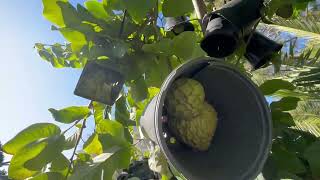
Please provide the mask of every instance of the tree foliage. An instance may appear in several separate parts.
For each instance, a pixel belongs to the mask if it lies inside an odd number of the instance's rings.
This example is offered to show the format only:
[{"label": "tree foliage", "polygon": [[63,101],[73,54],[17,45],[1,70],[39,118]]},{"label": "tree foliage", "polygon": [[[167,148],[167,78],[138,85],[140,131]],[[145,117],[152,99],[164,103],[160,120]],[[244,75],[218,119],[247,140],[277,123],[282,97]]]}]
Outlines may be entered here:
[{"label": "tree foliage", "polygon": [[[143,152],[135,146],[139,138],[136,132],[140,125],[139,120],[147,104],[158,92],[163,81],[173,69],[188,60],[206,55],[200,47],[199,43],[203,36],[198,21],[191,21],[195,27],[195,32],[184,32],[176,36],[171,32],[166,32],[163,27],[164,21],[164,16],[187,16],[191,18],[195,17],[191,0],[105,0],[101,2],[94,0],[88,0],[82,5],[74,6],[66,0],[42,0],[43,6],[43,16],[52,23],[51,30],[60,32],[68,43],[62,44],[57,43],[50,45],[38,43],[34,46],[42,59],[50,63],[55,68],[83,68],[87,62],[94,60],[104,62],[108,67],[121,73],[125,79],[125,84],[120,96],[112,107],[95,102],[91,102],[88,106],[72,106],[60,109],[49,108],[52,118],[59,123],[69,124],[70,128],[62,131],[58,125],[47,123],[33,124],[22,131],[3,146],[3,152],[13,155],[9,168],[9,177],[13,179],[85,179],[112,179],[120,170],[129,168],[130,163],[142,157],[160,153],[152,152]],[[297,109],[298,104],[308,98],[312,98],[309,93],[312,89],[302,89],[308,86],[319,86],[319,68],[303,72],[292,78],[279,77],[262,82],[260,88],[265,95],[274,96],[280,99],[271,104],[272,116],[274,127],[273,147],[263,173],[266,179],[315,179],[320,178],[320,150],[319,138],[312,134],[296,127],[295,117],[290,111]],[[287,11],[282,7],[291,3],[293,10],[293,18],[305,9],[310,0],[296,1],[271,0],[265,2],[265,20],[272,21],[278,11]],[[226,59],[226,62],[236,66],[247,75],[252,77],[242,58],[243,53],[237,53]],[[171,176],[162,157],[150,157],[155,161],[161,158],[161,162],[151,162],[152,169],[161,169],[163,177]],[[87,121],[93,121],[95,125],[94,131],[88,139],[82,145],[80,141]],[[73,149],[73,155],[68,159],[64,154],[64,150]],[[73,135],[66,137],[66,132],[72,129],[77,129]],[[281,66],[281,59],[275,59],[275,66]],[[208,7],[214,5],[207,3]]]}]

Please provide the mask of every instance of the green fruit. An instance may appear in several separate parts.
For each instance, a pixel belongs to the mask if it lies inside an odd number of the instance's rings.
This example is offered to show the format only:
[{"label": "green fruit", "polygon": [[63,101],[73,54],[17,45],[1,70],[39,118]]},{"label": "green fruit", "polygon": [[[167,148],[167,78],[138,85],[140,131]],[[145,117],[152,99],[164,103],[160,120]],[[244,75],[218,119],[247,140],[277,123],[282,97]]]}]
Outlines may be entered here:
[{"label": "green fruit", "polygon": [[205,102],[205,94],[204,89],[200,83],[192,79],[183,78],[175,81],[172,86],[168,93],[166,101],[166,105],[168,112],[169,120],[168,118],[169,127],[173,134],[180,140],[184,143],[192,147],[197,150],[206,151],[209,147],[217,125],[217,113],[212,106]]}]

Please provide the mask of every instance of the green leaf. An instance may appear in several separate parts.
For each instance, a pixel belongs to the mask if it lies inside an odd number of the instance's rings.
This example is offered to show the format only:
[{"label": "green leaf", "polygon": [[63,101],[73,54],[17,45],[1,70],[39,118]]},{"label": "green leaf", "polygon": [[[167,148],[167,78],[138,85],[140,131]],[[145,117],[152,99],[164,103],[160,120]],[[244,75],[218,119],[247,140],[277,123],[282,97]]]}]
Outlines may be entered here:
[{"label": "green leaf", "polygon": [[53,136],[42,140],[46,142],[46,146],[37,156],[30,159],[24,163],[24,167],[30,170],[39,171],[49,163],[53,161],[56,157],[60,155],[60,154],[63,150],[64,145],[65,141],[65,137],[62,135]]},{"label": "green leaf", "polygon": [[306,170],[305,166],[303,164],[299,158],[293,153],[289,152],[280,146],[278,145],[274,145],[272,149],[272,156],[276,164],[277,168],[281,171],[286,171],[290,173],[296,174],[300,173],[304,173]]},{"label": "green leaf", "polygon": [[90,115],[90,110],[88,107],[82,106],[72,106],[59,110],[58,110],[51,108],[49,110],[55,120],[62,123],[69,124],[75,121],[83,119]]},{"label": "green leaf", "polygon": [[8,154],[15,155],[21,149],[28,144],[33,142],[39,139],[44,138],[51,136],[57,135],[61,133],[61,131],[59,127],[53,124],[49,123],[37,123],[39,124],[34,124],[28,127],[20,132],[13,138],[5,144],[3,146],[3,151],[7,153]]},{"label": "green leaf", "polygon": [[284,90],[282,89],[290,90],[294,90],[295,88],[295,86],[291,83],[290,82],[279,79],[272,79],[274,80],[269,80],[263,83],[260,87],[264,95],[270,95],[278,91],[279,90]]},{"label": "green leaf", "polygon": [[57,172],[66,170],[68,167],[70,162],[69,161],[64,155],[60,153],[58,156],[57,155],[53,161],[52,161],[50,169],[51,172]]},{"label": "green leaf", "polygon": [[121,124],[119,122],[115,121],[107,120],[105,120],[101,122],[96,129],[96,130],[99,135],[99,142],[101,142],[102,147],[103,151],[109,150],[109,149],[115,147],[113,146],[126,147],[129,145],[125,135],[125,130]]},{"label": "green leaf", "polygon": [[64,147],[64,150],[69,150],[75,147],[77,141],[79,137],[80,133],[80,131],[75,132],[72,136],[71,136],[66,139]]},{"label": "green leaf", "polygon": [[71,175],[70,180],[85,180],[89,179],[96,180],[100,180],[103,175],[103,180],[112,180],[112,177],[115,171],[119,169],[124,169],[129,167],[131,155],[131,150],[127,148],[120,148],[116,147],[112,149],[108,151],[98,156],[97,156],[93,159],[93,163],[89,164],[80,165],[75,167],[74,171],[75,172]]},{"label": "green leaf", "polygon": [[22,148],[12,157],[8,171],[9,178],[14,179],[25,179],[32,176],[38,172],[36,171],[29,170],[24,167],[25,162],[37,156],[47,145],[46,141],[42,141],[44,140],[35,142],[32,143],[27,145]]},{"label": "green leaf", "polygon": [[156,6],[157,1],[155,0],[123,0],[123,2],[130,15],[133,19],[133,20],[137,22],[141,22],[147,15],[147,14],[153,7],[157,7]]},{"label": "green leaf", "polygon": [[135,122],[131,120],[130,119],[130,111],[129,113],[126,101],[126,97],[122,96],[122,97],[118,99],[115,105],[115,120],[121,123],[124,127],[128,127],[129,126],[135,125]]},{"label": "green leaf", "polygon": [[312,145],[308,147],[304,153],[304,157],[307,159],[311,169],[313,177],[315,178],[319,178],[320,176],[320,141],[318,141],[312,144]]},{"label": "green leaf", "polygon": [[110,134],[114,136],[121,137],[123,137],[123,127],[119,122],[110,120],[103,120],[98,124],[96,128],[96,132],[99,134]]},{"label": "green leaf", "polygon": [[161,86],[163,82],[167,77],[170,74],[171,70],[169,59],[168,57],[163,56],[159,56],[159,59],[154,62],[155,63],[153,66],[149,66],[149,68],[145,75],[146,77],[146,82],[148,87],[161,87]]},{"label": "green leaf", "polygon": [[272,112],[272,119],[275,126],[283,126],[288,127],[295,126],[295,121],[294,123],[293,118],[290,113],[280,111],[276,110],[275,110],[273,111]]},{"label": "green leaf", "polygon": [[164,16],[167,17],[175,17],[182,16],[193,11],[194,9],[193,5],[192,0],[164,0],[162,7],[162,11]]},{"label": "green leaf", "polygon": [[297,106],[299,101],[300,101],[300,98],[292,97],[285,97],[283,98],[279,101],[271,103],[271,109],[274,110],[285,111],[289,111],[295,109],[296,109]]},{"label": "green leaf", "polygon": [[64,22],[66,27],[71,28],[79,28],[82,22],[82,20],[77,11],[75,7],[73,7],[73,5],[68,2],[63,2],[59,1],[57,3],[61,10],[63,17]]},{"label": "green leaf", "polygon": [[141,101],[147,98],[148,96],[148,90],[147,85],[144,79],[142,78],[144,77],[140,77],[140,78],[134,81],[131,85],[131,91],[133,99],[137,102]]},{"label": "green leaf", "polygon": [[197,58],[206,55],[206,53],[202,50],[200,46],[197,42],[197,36],[195,32],[186,31],[174,37],[172,44],[172,53],[178,57],[184,59],[184,60],[188,60],[193,58]]},{"label": "green leaf", "polygon": [[102,153],[103,152],[101,143],[100,143],[98,135],[99,134],[93,133],[84,144],[83,146],[83,150],[87,153],[93,155],[98,155]]},{"label": "green leaf", "polygon": [[173,55],[172,48],[172,40],[170,39],[165,38],[152,44],[144,44],[142,48],[143,51],[150,53],[154,53],[154,54],[170,56]]},{"label": "green leaf", "polygon": [[70,42],[71,44],[72,50],[75,52],[79,52],[83,47],[83,46],[87,44],[87,42],[86,38],[84,34],[78,31],[70,29],[71,28],[61,28],[60,31],[66,40]]},{"label": "green leaf", "polygon": [[43,10],[43,15],[46,19],[55,24],[61,27],[63,27],[65,26],[63,16],[60,8],[57,4],[57,2],[67,2],[67,0],[42,0],[44,9]]},{"label": "green leaf", "polygon": [[42,173],[28,180],[60,180],[64,179],[64,176],[62,174],[55,172],[45,172],[47,173]]},{"label": "green leaf", "polygon": [[95,102],[93,102],[93,106],[94,114],[95,124],[99,124],[100,121],[104,120],[104,112],[106,107],[107,106],[101,103]]},{"label": "green leaf", "polygon": [[95,17],[100,19],[107,20],[109,16],[108,17],[108,13],[105,10],[102,3],[95,0],[89,0],[84,3],[86,8],[88,9],[90,13],[92,13]]}]

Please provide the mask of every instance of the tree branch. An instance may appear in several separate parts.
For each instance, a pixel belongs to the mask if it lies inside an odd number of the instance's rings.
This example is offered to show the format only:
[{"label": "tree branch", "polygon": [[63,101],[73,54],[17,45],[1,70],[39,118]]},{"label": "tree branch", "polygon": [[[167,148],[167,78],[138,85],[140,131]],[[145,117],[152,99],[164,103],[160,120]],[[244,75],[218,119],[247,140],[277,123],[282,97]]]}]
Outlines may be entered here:
[{"label": "tree branch", "polygon": [[71,168],[73,164],[73,160],[76,153],[77,148],[81,139],[83,132],[84,127],[85,129],[86,120],[88,119],[84,119],[82,125],[79,136],[78,138],[75,146],[71,157],[70,159],[70,163],[68,167],[68,171],[65,177],[66,180],[71,171]]},{"label": "tree branch", "polygon": [[[83,119],[82,127],[81,127],[79,136],[76,142],[76,144],[73,151],[72,155],[70,159],[70,164],[69,164],[67,173],[65,177],[65,179],[67,179],[69,174],[70,174],[72,165],[73,165],[73,160],[76,153],[77,148],[82,137],[83,131],[86,125],[86,123],[87,119]],[[93,107],[93,101],[91,101],[88,106],[88,108],[92,109]]]},{"label": "tree branch", "polygon": [[127,11],[125,8],[123,18],[122,20],[120,29],[119,33],[119,37],[120,39],[124,31],[125,22],[127,13]]},{"label": "tree branch", "polygon": [[206,8],[206,6],[203,0],[192,0],[195,11],[197,15],[197,18],[200,19],[199,22],[201,26],[203,32],[205,32],[205,28],[207,28],[203,26],[205,26],[202,22],[202,20],[206,14],[207,13]]}]

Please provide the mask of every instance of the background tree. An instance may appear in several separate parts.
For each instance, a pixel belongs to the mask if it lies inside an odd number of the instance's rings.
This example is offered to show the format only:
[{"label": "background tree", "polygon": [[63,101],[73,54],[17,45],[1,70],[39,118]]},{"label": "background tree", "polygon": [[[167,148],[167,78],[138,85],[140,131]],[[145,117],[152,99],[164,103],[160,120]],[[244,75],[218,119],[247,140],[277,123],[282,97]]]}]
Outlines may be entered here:
[{"label": "background tree", "polygon": [[[141,115],[146,105],[158,92],[163,81],[174,68],[188,60],[206,55],[198,45],[203,36],[200,25],[196,18],[191,0],[119,0],[87,1],[82,5],[73,6],[66,0],[43,0],[43,16],[53,24],[51,30],[60,32],[68,42],[64,44],[47,44],[37,43],[35,47],[41,57],[55,68],[83,68],[87,62],[95,60],[102,62],[106,68],[119,72],[126,80],[121,95],[112,107],[96,102],[91,102],[86,106],[72,106],[61,109],[48,109],[57,123],[70,124],[69,128],[62,131],[58,125],[50,123],[41,123],[30,125],[3,146],[4,152],[13,155],[9,168],[9,177],[13,179],[91,179],[113,179],[124,169],[128,169],[131,163],[144,158],[151,158],[149,164],[152,169],[162,174],[163,179],[171,177],[173,173],[180,176],[174,169],[169,169],[165,160],[156,149],[148,149],[137,131]],[[320,99],[319,92],[319,61],[320,51],[318,43],[320,38],[319,31],[319,19],[313,9],[306,10],[310,1],[286,1],[292,8],[293,17],[286,19],[281,18],[274,14],[290,13],[291,9],[283,9],[283,0],[269,0],[265,2],[266,7],[263,22],[259,24],[258,30],[271,37],[285,43],[282,53],[274,56],[272,63],[264,69],[253,72],[248,68],[241,49],[226,59],[226,62],[238,68],[258,84],[265,95],[273,98],[271,105],[274,130],[273,148],[262,175],[267,179],[320,179],[320,146],[318,126],[319,119],[317,105]],[[195,32],[183,32],[177,36],[164,30],[164,17],[173,17],[186,15],[195,28]],[[82,139],[83,131],[91,121],[94,125],[94,130],[88,139]],[[218,8],[226,2],[217,0],[214,4],[207,2],[207,9]],[[70,158],[65,155],[65,150],[72,150]],[[306,14],[299,18],[300,13]],[[305,112],[303,117],[301,111]]]}]

